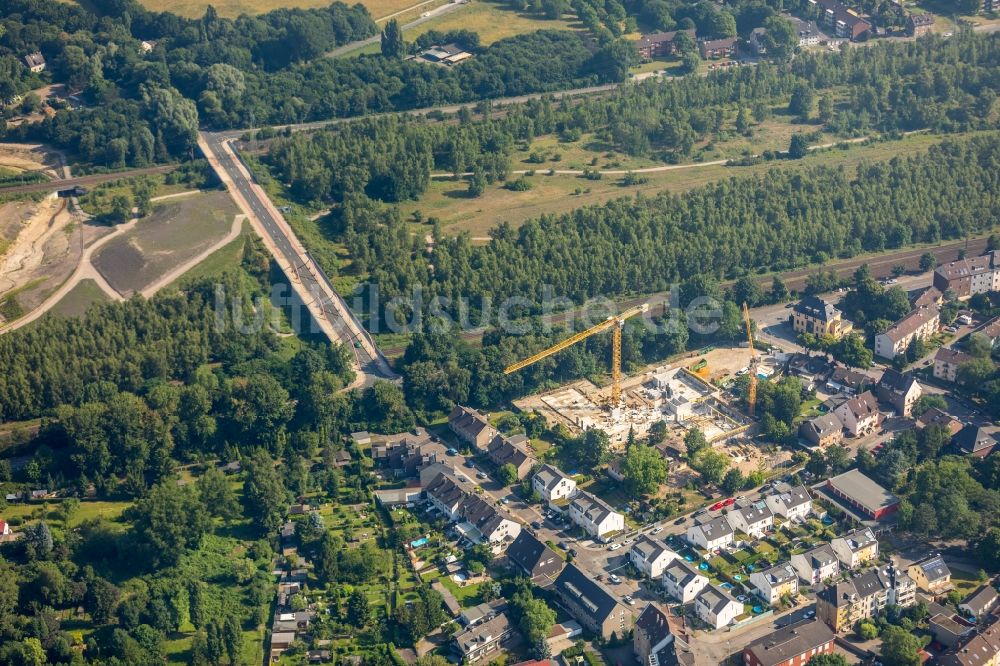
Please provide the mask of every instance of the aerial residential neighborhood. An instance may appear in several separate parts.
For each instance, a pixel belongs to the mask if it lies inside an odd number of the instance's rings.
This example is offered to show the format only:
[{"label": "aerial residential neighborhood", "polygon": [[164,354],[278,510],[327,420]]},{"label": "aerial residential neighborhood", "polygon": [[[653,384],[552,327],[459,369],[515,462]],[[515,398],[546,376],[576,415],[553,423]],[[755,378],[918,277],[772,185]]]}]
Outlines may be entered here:
[{"label": "aerial residential neighborhood", "polygon": [[0,0],[0,666],[448,666],[1000,666],[1000,0]]}]

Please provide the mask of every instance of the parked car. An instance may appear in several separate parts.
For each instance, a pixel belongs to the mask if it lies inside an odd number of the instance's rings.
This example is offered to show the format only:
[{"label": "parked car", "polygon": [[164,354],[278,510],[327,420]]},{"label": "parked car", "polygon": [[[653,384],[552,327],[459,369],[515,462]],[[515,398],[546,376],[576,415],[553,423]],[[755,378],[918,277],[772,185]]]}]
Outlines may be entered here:
[{"label": "parked car", "polygon": [[482,479],[486,479],[488,475],[483,472],[477,472],[477,478]]},{"label": "parked car", "polygon": [[676,525],[680,525],[686,522],[687,521],[687,517],[683,516],[675,520],[673,524]]},{"label": "parked car", "polygon": [[612,574],[608,577],[613,583],[618,584],[622,581],[621,580],[616,574]]},{"label": "parked car", "polygon": [[635,602],[634,600],[631,596],[627,595],[623,597],[623,601],[627,604],[631,606],[635,606]]},{"label": "parked car", "polygon": [[726,505],[722,502],[718,502],[714,504],[710,507],[711,512],[712,511],[717,511],[722,509]]},{"label": "parked car", "polygon": [[729,507],[734,505],[736,501],[734,498],[728,498],[722,503],[724,508],[725,507]]},{"label": "parked car", "polygon": [[446,450],[447,455],[452,456],[457,455],[458,451],[454,448],[450,448]]},{"label": "parked car", "polygon": [[504,497],[501,501],[503,505],[508,505],[510,502],[509,498]]},{"label": "parked car", "polygon": [[531,526],[536,530],[541,528],[542,526],[540,522],[538,521],[532,521]]},{"label": "parked car", "polygon": [[663,531],[664,528],[662,526],[658,526],[653,529],[650,533],[654,535],[658,534]]},{"label": "parked car", "polygon": [[466,459],[465,463],[463,464],[468,468],[475,468],[475,462],[470,459]]},{"label": "parked car", "polygon": [[611,551],[615,551],[621,549],[622,545],[618,543],[615,543],[610,545],[608,549]]}]

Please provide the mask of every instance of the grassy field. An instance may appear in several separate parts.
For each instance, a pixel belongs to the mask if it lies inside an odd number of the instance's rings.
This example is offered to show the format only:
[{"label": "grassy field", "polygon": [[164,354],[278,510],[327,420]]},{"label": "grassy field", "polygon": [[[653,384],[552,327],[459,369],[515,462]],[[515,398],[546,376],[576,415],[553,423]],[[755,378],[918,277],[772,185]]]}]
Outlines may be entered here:
[{"label": "grassy field", "polygon": [[513,11],[498,3],[481,0],[475,0],[462,8],[436,19],[428,21],[406,32],[404,36],[408,42],[430,30],[446,31],[464,29],[478,33],[482,44],[487,45],[504,38],[545,29],[583,30],[582,23],[563,20],[545,20],[535,16]]},{"label": "grassy field", "polygon": [[248,237],[252,233],[249,222],[244,222],[240,236],[230,243],[219,249],[179,278],[178,282],[185,283],[205,278],[218,276],[231,269],[237,267],[243,256],[244,246]]},{"label": "grassy field", "polygon": [[[777,168],[800,169],[822,164],[852,169],[864,160],[886,160],[898,156],[908,156],[925,151],[931,145],[941,141],[944,137],[921,134],[896,141],[836,148],[818,152],[802,160],[769,162],[747,167],[732,167],[720,165],[699,166],[644,175],[649,179],[644,184],[623,187],[620,176],[606,176],[600,180],[589,180],[581,176],[566,175],[544,176],[551,163],[542,166],[533,177],[528,178],[533,188],[523,192],[508,191],[499,182],[489,186],[482,196],[475,198],[468,196],[466,182],[446,179],[433,181],[428,191],[421,200],[401,205],[401,213],[405,219],[416,209],[424,215],[437,217],[449,233],[469,232],[474,238],[486,240],[490,229],[503,221],[516,225],[541,215],[563,213],[582,206],[599,204],[614,198],[636,194],[653,195],[660,192],[680,192],[728,178],[761,173]],[[426,225],[414,225],[414,231],[428,233]]]},{"label": "grassy field", "polygon": [[[329,6],[333,0],[140,0],[141,4],[150,10],[159,11],[166,11],[187,17],[194,18],[203,16],[208,5],[213,5],[222,17],[234,17],[244,14],[258,14],[281,8],[319,8]],[[378,18],[418,4],[419,0],[361,0],[361,4],[367,7],[374,18]]]},{"label": "grassy field", "polygon": [[127,294],[140,290],[154,281],[169,270],[198,254],[206,246],[225,236],[238,211],[226,192],[221,191],[198,194],[157,204],[150,216],[140,221],[134,229],[111,241],[99,251],[92,261],[116,291]]},{"label": "grassy field", "polygon": [[93,279],[83,279],[58,302],[51,310],[53,314],[66,317],[77,317],[83,315],[90,306],[96,303],[107,302],[109,298]]}]

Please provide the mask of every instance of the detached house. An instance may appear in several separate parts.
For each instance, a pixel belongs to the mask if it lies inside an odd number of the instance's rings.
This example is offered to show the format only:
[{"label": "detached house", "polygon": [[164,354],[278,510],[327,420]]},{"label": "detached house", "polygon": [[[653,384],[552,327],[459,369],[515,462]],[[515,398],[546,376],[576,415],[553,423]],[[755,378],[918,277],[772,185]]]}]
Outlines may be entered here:
[{"label": "detached house", "polygon": [[679,556],[671,550],[661,541],[641,534],[635,541],[631,547],[629,554],[630,561],[636,569],[648,578],[654,579],[660,577],[668,564]]},{"label": "detached house", "polygon": [[815,585],[838,574],[840,570],[840,562],[837,555],[829,544],[822,544],[804,553],[791,555],[791,564],[796,570],[800,579],[809,585]]},{"label": "detached house", "polygon": [[512,639],[515,633],[514,628],[505,612],[484,623],[471,626],[455,635],[454,641],[463,659],[463,663],[473,663],[495,652]]},{"label": "detached house", "polygon": [[784,596],[793,597],[798,593],[798,574],[796,570],[790,563],[786,562],[772,567],[766,570],[752,572],[749,579],[756,595],[771,605],[776,605]]},{"label": "detached house", "polygon": [[623,530],[625,526],[623,514],[617,512],[604,501],[586,492],[579,492],[570,503],[568,513],[571,520],[592,536],[599,538]]},{"label": "detached house", "polygon": [[883,374],[876,387],[876,393],[879,399],[893,407],[898,415],[909,418],[912,414],[913,405],[922,394],[922,389],[912,373],[902,373],[890,367]]},{"label": "detached house", "polygon": [[837,444],[843,441],[843,425],[838,416],[832,411],[802,422],[799,428],[799,436],[811,445],[823,448]]},{"label": "detached house", "polygon": [[727,546],[734,541],[734,530],[727,518],[720,516],[709,521],[692,525],[687,529],[686,538],[689,543],[708,551],[714,551]]},{"label": "detached house", "polygon": [[664,588],[671,597],[684,604],[689,603],[694,600],[697,596],[709,583],[709,579],[703,575],[681,558],[673,559],[664,569],[661,580]]},{"label": "detached house", "polygon": [[990,454],[998,442],[993,435],[982,427],[970,424],[965,426],[956,434],[952,437],[951,444],[957,454],[981,458]]},{"label": "detached house", "polygon": [[34,73],[40,73],[46,69],[46,61],[40,52],[36,51],[37,52],[30,53],[24,56],[24,60],[27,67]]},{"label": "detached house", "polygon": [[982,586],[964,599],[958,606],[959,610],[969,616],[980,618],[984,616],[992,610],[998,604],[998,595],[996,590],[990,583]]},{"label": "detached house", "polygon": [[781,492],[770,495],[765,498],[766,505],[774,515],[778,515],[789,521],[797,521],[804,520],[811,511],[811,496],[808,490],[803,486],[796,486],[785,492]]},{"label": "detached house", "polygon": [[940,555],[933,555],[911,565],[908,569],[907,573],[915,582],[920,589],[935,597],[945,594],[953,589],[950,570]]},{"label": "detached house", "polygon": [[830,542],[830,546],[845,569],[856,569],[868,562],[876,560],[879,552],[878,542],[870,528],[863,528],[835,538]]},{"label": "detached house", "polygon": [[577,493],[577,484],[573,479],[554,466],[546,464],[537,470],[532,480],[532,488],[544,501],[549,503],[570,498]]},{"label": "detached house", "polygon": [[449,416],[448,422],[449,428],[461,441],[469,445],[478,451],[485,452],[489,444],[498,433],[490,424],[486,417],[475,409],[461,406],[455,406]]},{"label": "detached house", "polygon": [[719,629],[729,625],[735,618],[743,613],[743,605],[722,588],[714,585],[708,585],[697,597],[694,604],[696,615],[713,629]]},{"label": "detached house", "polygon": [[766,502],[758,502],[742,507],[733,507],[729,512],[726,517],[734,531],[740,531],[752,537],[760,537],[773,528],[773,515]]},{"label": "detached house", "polygon": [[877,400],[871,391],[867,391],[838,405],[834,412],[843,424],[848,433],[853,437],[870,433],[876,430],[883,421],[883,416],[879,410]]},{"label": "detached house", "polygon": [[815,296],[806,296],[795,305],[792,312],[792,320],[793,330],[797,333],[808,333],[817,337],[830,336],[834,338],[839,338],[853,330],[853,323],[843,319],[841,311],[827,301]]}]

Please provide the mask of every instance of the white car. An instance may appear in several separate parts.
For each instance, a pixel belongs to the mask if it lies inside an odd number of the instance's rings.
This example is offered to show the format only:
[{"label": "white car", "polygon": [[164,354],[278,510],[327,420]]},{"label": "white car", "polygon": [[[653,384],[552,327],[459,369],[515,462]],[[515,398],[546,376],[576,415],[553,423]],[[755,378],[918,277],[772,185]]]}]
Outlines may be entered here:
[{"label": "white car", "polygon": [[664,528],[661,526],[657,526],[659,527],[654,528],[650,533],[656,535],[654,534],[658,534],[663,531]]},{"label": "white car", "polygon": [[615,551],[620,549],[622,548],[622,544],[616,543],[610,545],[608,549],[611,551]]},{"label": "white car", "polygon": [[617,584],[621,582],[621,580],[616,574],[612,574],[608,577],[613,583]]}]

